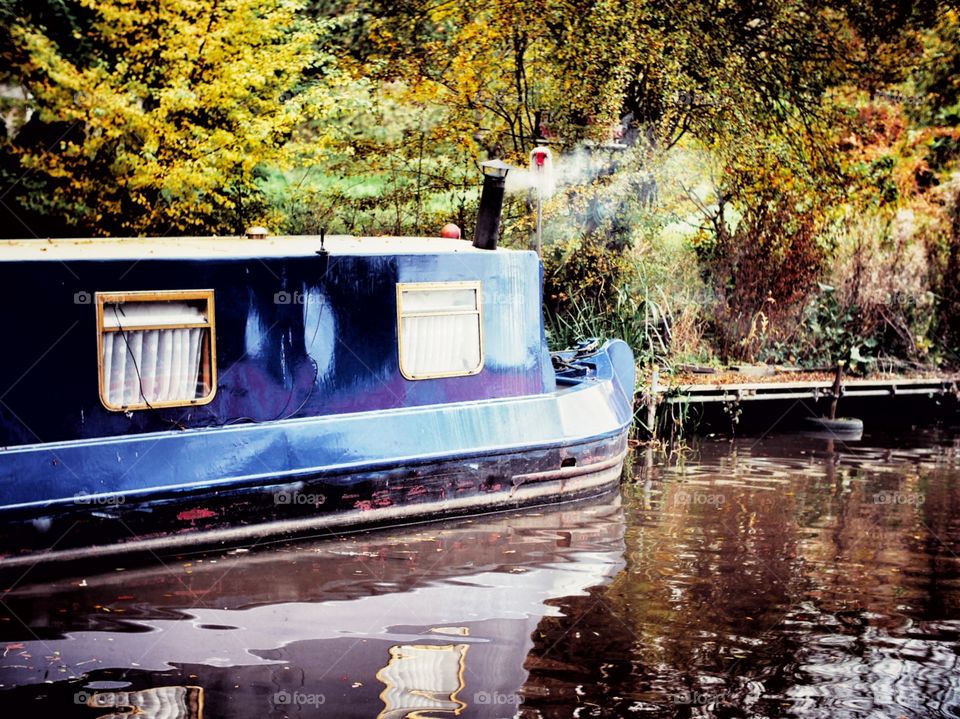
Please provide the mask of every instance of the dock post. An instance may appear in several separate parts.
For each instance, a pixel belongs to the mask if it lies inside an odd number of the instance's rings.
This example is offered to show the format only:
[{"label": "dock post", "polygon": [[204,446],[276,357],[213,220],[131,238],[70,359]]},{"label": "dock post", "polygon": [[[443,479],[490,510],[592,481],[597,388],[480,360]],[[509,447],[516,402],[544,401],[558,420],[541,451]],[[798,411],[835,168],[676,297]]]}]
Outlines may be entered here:
[{"label": "dock post", "polygon": [[832,398],[830,406],[829,417],[831,420],[836,418],[837,407],[839,398],[841,396],[842,390],[843,361],[839,361],[836,367],[834,383],[832,389]]},{"label": "dock post", "polygon": [[651,383],[647,399],[647,426],[652,439],[656,439],[656,419],[657,395],[659,379],[659,367],[655,363],[652,368]]}]

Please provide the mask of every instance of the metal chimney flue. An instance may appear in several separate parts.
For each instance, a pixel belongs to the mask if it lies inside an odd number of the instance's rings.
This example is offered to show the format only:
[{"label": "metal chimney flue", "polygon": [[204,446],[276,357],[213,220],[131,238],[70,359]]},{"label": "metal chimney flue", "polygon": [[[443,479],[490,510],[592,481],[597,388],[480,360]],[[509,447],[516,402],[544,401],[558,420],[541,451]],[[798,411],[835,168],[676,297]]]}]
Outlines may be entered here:
[{"label": "metal chimney flue", "polygon": [[499,239],[502,208],[505,191],[505,180],[510,166],[500,160],[492,160],[481,164],[484,175],[484,181],[481,194],[473,246],[480,249],[495,250]]}]

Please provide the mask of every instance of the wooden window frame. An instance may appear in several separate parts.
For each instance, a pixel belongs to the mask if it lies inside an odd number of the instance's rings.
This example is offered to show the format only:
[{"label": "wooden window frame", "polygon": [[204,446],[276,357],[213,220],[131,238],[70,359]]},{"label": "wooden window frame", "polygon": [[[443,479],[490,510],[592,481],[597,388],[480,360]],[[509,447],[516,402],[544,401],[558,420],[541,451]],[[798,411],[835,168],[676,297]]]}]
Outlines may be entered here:
[{"label": "wooden window frame", "polygon": [[[397,337],[399,369],[404,378],[411,381],[476,375],[483,371],[485,363],[485,349],[482,292],[482,282],[476,281],[427,282],[408,282],[396,284],[397,316]],[[404,319],[408,317],[451,316],[476,315],[478,323],[480,360],[477,367],[467,371],[458,371],[424,374],[410,374],[405,367],[403,345]],[[402,292],[440,290],[455,290],[457,289],[470,289],[475,291],[476,303],[475,309],[471,310],[404,312]]]},{"label": "wooden window frame", "polygon": [[[130,291],[120,292],[95,292],[97,331],[97,364],[100,403],[109,411],[120,412],[179,407],[201,406],[212,402],[217,392],[215,293],[213,289],[191,290]],[[138,325],[124,326],[122,331],[138,331],[160,329],[204,328],[209,330],[209,340],[201,346],[200,365],[203,383],[210,389],[206,395],[189,400],[164,401],[149,403],[145,402],[127,405],[113,405],[107,399],[104,373],[103,342],[104,332],[119,332],[119,328],[104,328],[104,305],[128,302],[152,302],[176,301],[206,301],[206,322],[159,326],[153,325]]]}]

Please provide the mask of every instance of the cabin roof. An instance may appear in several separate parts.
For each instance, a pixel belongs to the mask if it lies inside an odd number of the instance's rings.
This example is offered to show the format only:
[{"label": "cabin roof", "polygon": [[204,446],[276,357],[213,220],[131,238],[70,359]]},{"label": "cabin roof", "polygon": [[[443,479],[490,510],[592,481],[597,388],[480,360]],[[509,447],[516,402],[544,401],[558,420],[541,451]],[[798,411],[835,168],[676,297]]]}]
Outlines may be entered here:
[{"label": "cabin roof", "polygon": [[[53,260],[58,261],[172,259],[255,259],[315,256],[321,245],[319,236],[281,236],[258,239],[235,237],[164,237],[26,240],[0,240],[0,262]],[[326,237],[324,246],[333,255],[377,255],[483,253],[490,251],[474,248],[468,240],[426,237],[361,237],[335,235]]]}]

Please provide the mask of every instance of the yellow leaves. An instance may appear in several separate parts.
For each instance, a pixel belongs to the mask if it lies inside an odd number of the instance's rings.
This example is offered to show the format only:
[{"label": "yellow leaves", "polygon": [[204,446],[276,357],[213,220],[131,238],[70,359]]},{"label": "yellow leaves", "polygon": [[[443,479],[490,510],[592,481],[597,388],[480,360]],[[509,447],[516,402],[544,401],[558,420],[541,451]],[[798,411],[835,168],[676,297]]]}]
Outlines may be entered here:
[{"label": "yellow leaves", "polygon": [[[165,223],[178,230],[218,231],[237,208],[234,193],[256,193],[253,171],[261,163],[281,168],[321,153],[330,143],[322,122],[356,83],[338,68],[336,59],[317,51],[319,27],[301,14],[303,3],[284,0],[166,0],[146,8],[134,0],[79,0],[94,16],[89,38],[92,50],[82,66],[73,64],[40,29],[18,26],[10,31],[26,60],[17,70],[30,92],[34,110],[45,123],[66,123],[71,131],[58,148],[24,150],[21,166],[60,183],[52,201],[65,208],[87,208],[87,216],[74,218],[96,234],[101,212],[111,224],[129,232],[166,231]],[[324,86],[306,80],[307,68],[324,67]]]}]

